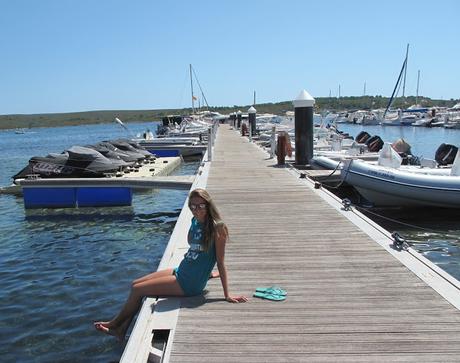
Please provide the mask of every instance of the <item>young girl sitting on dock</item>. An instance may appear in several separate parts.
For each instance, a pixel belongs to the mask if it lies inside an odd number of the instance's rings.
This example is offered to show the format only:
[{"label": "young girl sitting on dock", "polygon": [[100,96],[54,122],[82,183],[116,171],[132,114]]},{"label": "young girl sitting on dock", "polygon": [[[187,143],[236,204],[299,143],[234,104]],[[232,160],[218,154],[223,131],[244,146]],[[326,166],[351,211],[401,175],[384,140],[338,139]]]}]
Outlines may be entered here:
[{"label": "young girl sitting on dock", "polygon": [[[228,239],[228,230],[208,192],[202,189],[194,189],[189,196],[189,206],[193,215],[192,222],[188,234],[189,249],[178,268],[158,271],[144,276],[133,281],[130,294],[123,308],[115,318],[106,322],[98,322],[94,323],[95,328],[100,331],[114,336],[123,341],[131,322],[141,306],[143,298],[147,296],[191,296],[201,294],[205,287],[209,277],[220,277],[226,302],[235,303],[246,302],[247,298],[243,296],[231,296],[228,289],[227,271],[224,261],[226,243]],[[211,274],[212,270],[216,263],[220,274]]]}]

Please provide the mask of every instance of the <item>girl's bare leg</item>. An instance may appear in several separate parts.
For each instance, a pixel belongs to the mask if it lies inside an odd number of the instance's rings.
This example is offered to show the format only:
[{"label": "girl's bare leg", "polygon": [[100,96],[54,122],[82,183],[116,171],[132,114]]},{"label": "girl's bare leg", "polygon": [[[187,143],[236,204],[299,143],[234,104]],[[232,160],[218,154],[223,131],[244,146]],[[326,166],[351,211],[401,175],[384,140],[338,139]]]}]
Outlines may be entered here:
[{"label": "girl's bare leg", "polygon": [[103,332],[114,336],[121,340],[123,340],[130,323],[140,307],[143,297],[148,296],[183,296],[184,294],[174,275],[172,275],[172,271],[169,275],[152,278],[137,283],[133,283],[130,294],[125,304],[119,314],[113,319],[107,322],[97,322],[94,324],[96,329]]},{"label": "girl's bare leg", "polygon": [[143,276],[133,281],[133,285],[144,281],[160,277],[171,275],[173,274],[173,269],[164,269],[166,270],[162,270],[151,273]]}]

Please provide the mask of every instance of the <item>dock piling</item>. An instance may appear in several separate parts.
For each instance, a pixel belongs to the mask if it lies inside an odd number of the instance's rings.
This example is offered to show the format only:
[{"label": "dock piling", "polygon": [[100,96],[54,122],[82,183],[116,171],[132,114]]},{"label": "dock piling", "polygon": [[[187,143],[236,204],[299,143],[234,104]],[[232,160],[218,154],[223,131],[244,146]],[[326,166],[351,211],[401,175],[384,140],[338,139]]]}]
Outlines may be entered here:
[{"label": "dock piling", "polygon": [[297,98],[293,102],[295,109],[295,161],[296,165],[307,165],[313,156],[313,107],[315,103],[314,99],[306,90],[302,90]]},{"label": "dock piling", "polygon": [[252,105],[248,110],[249,129],[250,140],[252,141],[252,136],[254,136],[256,132],[256,110]]}]

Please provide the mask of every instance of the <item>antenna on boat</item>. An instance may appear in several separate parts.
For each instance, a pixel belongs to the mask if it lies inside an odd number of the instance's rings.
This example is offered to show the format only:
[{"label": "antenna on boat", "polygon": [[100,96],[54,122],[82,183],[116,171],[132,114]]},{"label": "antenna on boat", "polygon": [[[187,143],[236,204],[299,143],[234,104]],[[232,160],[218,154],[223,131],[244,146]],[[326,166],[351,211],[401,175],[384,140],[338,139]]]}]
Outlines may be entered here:
[{"label": "antenna on boat", "polygon": [[253,105],[257,104],[256,103],[256,92],[254,89],[253,96]]},{"label": "antenna on boat", "polygon": [[134,137],[132,133],[124,123],[117,117],[116,116],[114,121],[118,123],[123,129],[125,129],[130,136],[130,137]]},{"label": "antenna on boat", "polygon": [[[191,67],[191,65],[190,64],[191,69],[191,72],[193,69],[193,74],[198,85],[203,99],[206,105],[207,109],[209,109],[209,105],[203,91],[197,76],[195,71],[194,68]],[[193,88],[192,91],[193,93]]]},{"label": "antenna on boat", "polygon": [[420,74],[420,70],[418,70],[417,82],[416,95],[416,100],[415,104],[418,105],[418,101],[419,89],[419,84]]},{"label": "antenna on boat", "polygon": [[195,109],[194,104],[195,98],[193,90],[193,86],[192,71],[192,66],[193,65],[189,64],[190,78],[191,89],[192,105],[192,114],[196,113],[195,112]]}]

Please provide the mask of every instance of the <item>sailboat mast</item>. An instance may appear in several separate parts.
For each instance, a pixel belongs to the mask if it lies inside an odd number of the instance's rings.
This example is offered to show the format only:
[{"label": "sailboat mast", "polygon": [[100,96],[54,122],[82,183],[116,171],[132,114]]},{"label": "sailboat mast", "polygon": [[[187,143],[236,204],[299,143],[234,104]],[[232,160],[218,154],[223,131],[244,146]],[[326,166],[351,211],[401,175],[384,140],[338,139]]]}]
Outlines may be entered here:
[{"label": "sailboat mast", "polygon": [[194,101],[195,100],[193,88],[192,71],[192,66],[193,65],[189,64],[190,76],[191,91],[192,101],[192,114],[196,113],[195,112]]},{"label": "sailboat mast", "polygon": [[417,84],[416,95],[416,105],[418,105],[418,101],[419,89],[419,84],[420,74],[420,70],[418,70]]},{"label": "sailboat mast", "polygon": [[399,88],[400,83],[407,65],[407,56],[404,61],[399,75],[392,94],[390,98],[387,106],[382,117],[385,118],[387,112],[390,108],[392,104],[396,93]]},{"label": "sailboat mast", "polygon": [[407,44],[406,51],[405,63],[405,67],[403,81],[403,86],[402,97],[406,96],[405,95],[405,90],[406,78],[407,66],[408,58],[409,44]]}]

